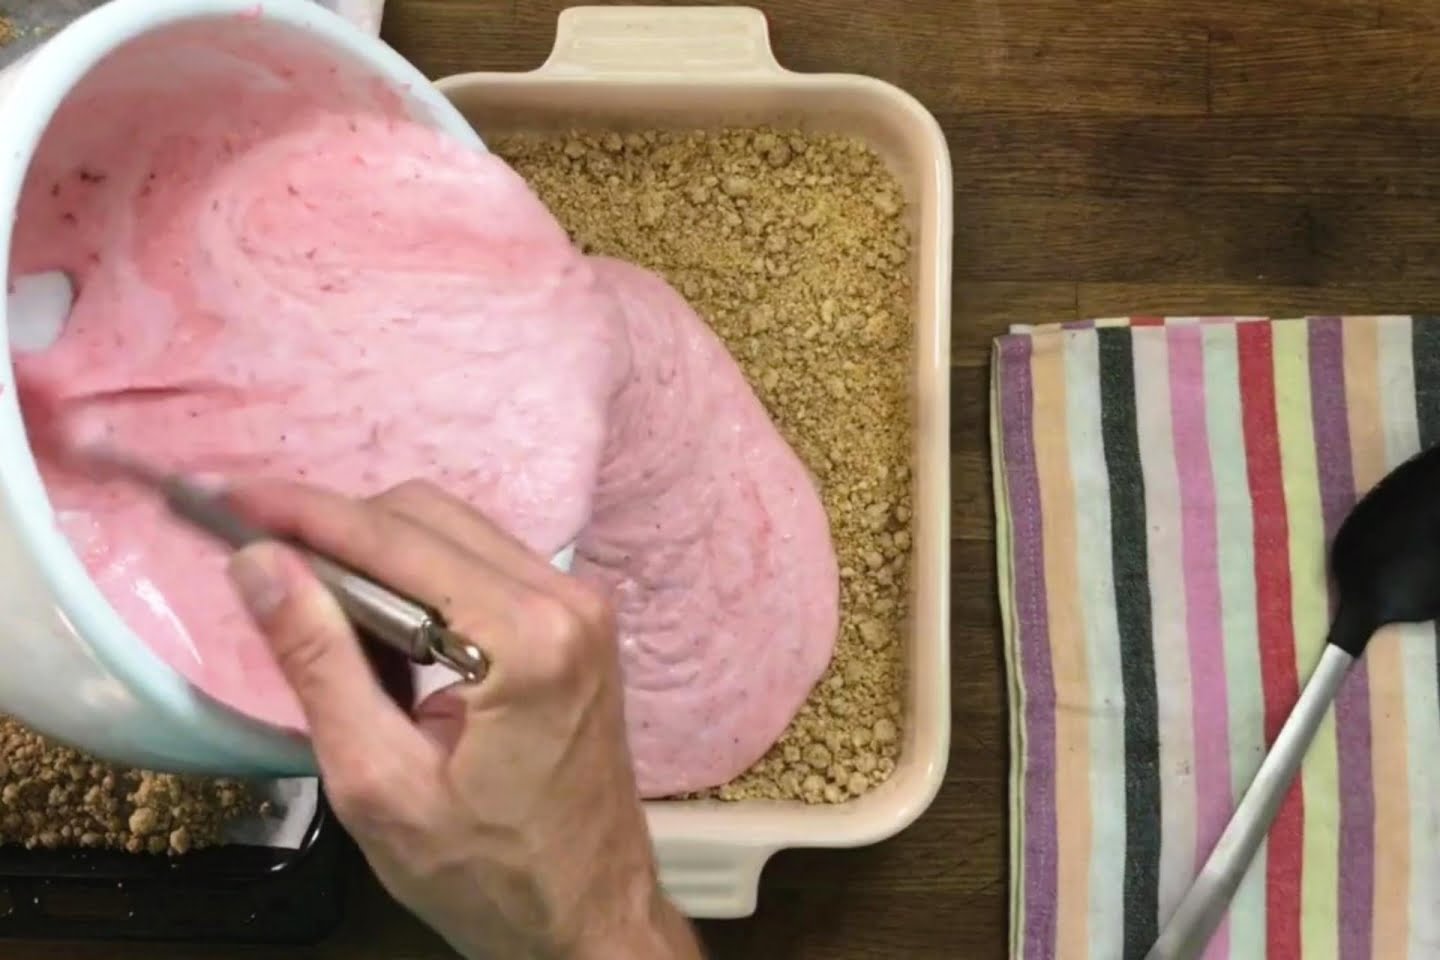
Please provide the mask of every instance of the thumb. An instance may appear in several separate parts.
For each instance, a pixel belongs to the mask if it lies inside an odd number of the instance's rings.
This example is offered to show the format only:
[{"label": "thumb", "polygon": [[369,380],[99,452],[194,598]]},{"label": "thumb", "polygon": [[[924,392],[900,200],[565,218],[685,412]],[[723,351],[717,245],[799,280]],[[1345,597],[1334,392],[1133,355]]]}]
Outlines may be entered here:
[{"label": "thumb", "polygon": [[273,543],[256,543],[236,553],[230,561],[229,575],[251,616],[267,640],[281,670],[298,697],[310,727],[311,738],[323,775],[329,780],[374,780],[379,758],[417,762],[416,750],[428,748],[428,741],[383,691],[350,625],[332,594],[322,586],[302,559],[291,550]]}]

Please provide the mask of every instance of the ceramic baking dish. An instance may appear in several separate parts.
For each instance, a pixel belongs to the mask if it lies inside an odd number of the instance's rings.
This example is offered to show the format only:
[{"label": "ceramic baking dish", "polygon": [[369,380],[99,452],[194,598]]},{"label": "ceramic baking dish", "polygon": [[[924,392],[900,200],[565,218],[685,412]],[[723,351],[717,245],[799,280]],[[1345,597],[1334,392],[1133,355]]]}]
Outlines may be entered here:
[{"label": "ceramic baking dish", "polygon": [[647,805],[666,889],[691,916],[714,918],[746,916],[755,909],[760,871],[770,856],[783,847],[860,847],[889,837],[911,824],[930,804],[942,783],[949,744],[949,340],[952,209],[951,169],[946,143],[936,120],[911,96],[878,80],[852,75],[794,73],[776,63],[763,13],[744,7],[578,7],[560,14],[554,50],[545,65],[529,73],[470,73],[442,79],[437,85],[485,138],[513,132],[579,128],[621,130],[763,124],[861,136],[880,152],[905,188],[918,250],[914,270],[915,521],[912,617],[908,637],[906,719],[902,755],[891,780],[863,797],[834,807],[772,802],[661,802]]}]

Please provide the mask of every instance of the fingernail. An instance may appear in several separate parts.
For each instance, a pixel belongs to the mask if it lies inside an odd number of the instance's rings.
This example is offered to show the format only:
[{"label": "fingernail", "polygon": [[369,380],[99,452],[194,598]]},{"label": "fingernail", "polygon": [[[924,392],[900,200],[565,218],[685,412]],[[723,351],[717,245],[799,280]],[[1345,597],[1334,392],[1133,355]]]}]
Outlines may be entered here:
[{"label": "fingernail", "polygon": [[273,552],[262,549],[252,548],[236,554],[229,563],[229,574],[242,600],[253,616],[263,620],[271,616],[285,600],[287,591],[283,575],[278,569],[277,558]]}]

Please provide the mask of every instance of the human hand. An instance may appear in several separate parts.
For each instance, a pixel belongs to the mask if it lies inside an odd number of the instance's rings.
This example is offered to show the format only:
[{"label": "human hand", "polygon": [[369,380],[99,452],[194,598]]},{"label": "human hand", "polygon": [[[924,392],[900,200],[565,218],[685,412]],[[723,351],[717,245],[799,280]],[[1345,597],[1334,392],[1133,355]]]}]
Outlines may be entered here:
[{"label": "human hand", "polygon": [[230,575],[304,707],[327,796],[387,889],[469,958],[699,958],[701,952],[688,924],[660,893],[646,822],[634,782],[623,727],[623,700],[614,627],[608,605],[584,584],[561,573],[462,502],[425,483],[410,483],[363,502],[306,486],[269,481],[237,486],[229,497],[247,516],[438,609],[452,627],[479,643],[492,663],[484,682],[441,690],[421,704],[412,720],[384,693],[339,607],[294,551],[274,543],[255,544],[235,554]]}]

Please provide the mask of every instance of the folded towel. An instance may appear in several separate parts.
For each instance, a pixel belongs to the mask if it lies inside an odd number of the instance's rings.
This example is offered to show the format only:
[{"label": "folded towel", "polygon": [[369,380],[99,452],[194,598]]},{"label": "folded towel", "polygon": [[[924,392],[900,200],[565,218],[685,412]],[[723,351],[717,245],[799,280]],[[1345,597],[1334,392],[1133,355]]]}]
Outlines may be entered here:
[{"label": "folded towel", "polygon": [[[1012,957],[1142,958],[1214,844],[1320,655],[1331,609],[1325,550],[1351,503],[1390,469],[1440,437],[1440,318],[1138,318],[1016,329],[995,343],[992,374],[992,440],[999,566],[1012,710]],[[1389,628],[1377,637],[1344,686],[1206,958],[1279,959],[1440,958],[1440,703],[1434,628],[1426,625]]]}]

